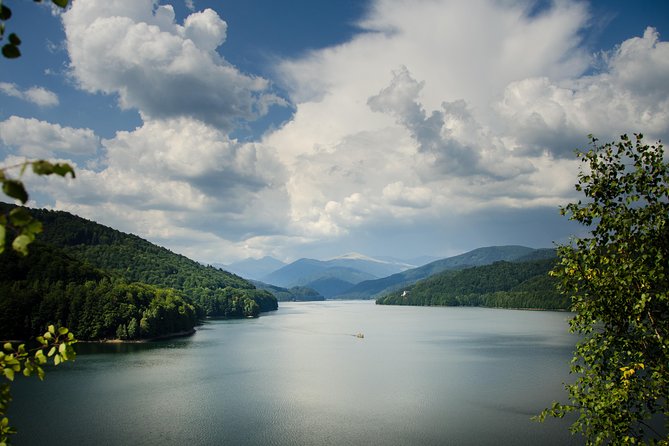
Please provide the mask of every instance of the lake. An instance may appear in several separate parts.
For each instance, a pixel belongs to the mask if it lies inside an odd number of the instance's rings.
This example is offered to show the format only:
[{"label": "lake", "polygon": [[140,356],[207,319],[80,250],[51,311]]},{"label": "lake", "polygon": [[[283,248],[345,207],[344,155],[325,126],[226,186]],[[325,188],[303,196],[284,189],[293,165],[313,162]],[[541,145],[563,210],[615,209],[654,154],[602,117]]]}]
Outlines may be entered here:
[{"label": "lake", "polygon": [[575,338],[567,332],[569,313],[466,308],[377,306],[372,301],[331,301],[308,303],[281,303],[277,312],[263,314],[258,320],[209,321],[190,337],[143,344],[78,344],[76,362],[48,370],[44,383],[34,378],[16,380],[9,417],[20,433],[12,438],[15,445],[279,445],[560,445],[584,443],[568,433],[568,421],[551,419],[539,424],[529,419],[556,399],[565,399],[562,383],[570,380],[568,369]]}]

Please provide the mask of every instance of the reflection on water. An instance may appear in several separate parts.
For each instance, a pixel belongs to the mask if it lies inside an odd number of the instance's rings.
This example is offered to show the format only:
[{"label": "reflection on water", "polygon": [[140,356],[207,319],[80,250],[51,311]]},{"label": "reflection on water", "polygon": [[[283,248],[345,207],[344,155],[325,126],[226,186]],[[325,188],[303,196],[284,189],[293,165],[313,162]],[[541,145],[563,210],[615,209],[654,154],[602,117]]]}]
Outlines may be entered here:
[{"label": "reflection on water", "polygon": [[17,445],[43,444],[46,437],[52,444],[237,445],[407,445],[520,445],[581,444],[567,432],[565,420],[537,424],[528,419],[554,400],[563,397],[562,382],[569,379],[568,365],[574,340],[567,332],[566,313],[453,308],[379,307],[370,302],[282,303],[280,310],[255,320],[207,322],[191,337],[141,344],[79,344],[76,363],[49,371],[46,382],[23,380],[15,386],[15,401],[9,414],[21,433],[14,439]]}]

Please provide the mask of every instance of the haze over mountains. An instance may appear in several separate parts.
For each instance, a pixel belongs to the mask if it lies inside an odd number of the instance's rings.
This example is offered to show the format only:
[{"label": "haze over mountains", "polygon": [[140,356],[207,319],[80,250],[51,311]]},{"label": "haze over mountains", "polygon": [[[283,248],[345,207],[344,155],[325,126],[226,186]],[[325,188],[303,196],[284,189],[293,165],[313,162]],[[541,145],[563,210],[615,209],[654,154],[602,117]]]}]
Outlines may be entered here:
[{"label": "haze over mountains", "polygon": [[[420,280],[448,270],[456,270],[492,264],[499,261],[516,262],[545,259],[556,257],[553,249],[535,249],[523,246],[511,245],[479,248],[456,256],[438,260],[419,266],[393,258],[378,259],[357,253],[351,253],[327,260],[319,260],[303,258],[286,265],[279,260],[269,257],[256,260],[250,259],[224,268],[242,276],[238,277],[218,269],[217,274],[224,276],[247,291],[252,294],[264,291],[278,300],[291,301],[334,299],[375,299],[412,285]],[[101,252],[100,241],[91,234],[104,233],[106,239],[119,232],[62,212],[35,211],[48,227],[43,235],[47,237],[56,229],[62,230],[56,235],[52,235],[50,241],[69,251],[86,253],[85,260],[97,267],[110,268],[130,280],[179,289],[187,282],[192,286],[192,280],[174,282],[177,273],[192,267],[180,266],[165,267],[162,259],[164,248],[155,247],[143,248],[142,252],[156,252],[150,257],[122,255],[118,246],[114,245]],[[144,277],[147,270],[160,272],[160,277]],[[153,262],[150,266],[143,266],[137,263],[137,259]],[[149,244],[135,236],[127,235],[127,240],[139,240],[148,246]],[[198,265],[211,270],[216,272],[215,268]],[[240,277],[250,280],[253,284],[247,282]],[[118,263],[124,258],[127,263]],[[195,261],[188,264],[197,266]],[[225,288],[225,284],[217,288]]]},{"label": "haze over mountains", "polygon": [[[287,288],[298,287],[311,288],[326,298],[355,299],[371,299],[446,270],[457,269],[491,264],[498,261],[516,261],[548,258],[555,255],[552,249],[535,249],[522,246],[495,246],[481,248],[459,255],[426,263],[415,264],[396,259],[377,259],[357,253],[350,253],[330,260],[300,259],[287,265],[270,257],[256,260],[252,259],[222,267],[241,276],[264,283]],[[261,274],[273,265],[281,265],[276,269],[263,275]]]},{"label": "haze over mountains", "polygon": [[229,264],[219,263],[214,263],[211,265],[217,267],[251,280],[261,280],[261,278],[286,265],[287,264],[270,256],[266,256],[259,259],[250,258],[237,262]]}]

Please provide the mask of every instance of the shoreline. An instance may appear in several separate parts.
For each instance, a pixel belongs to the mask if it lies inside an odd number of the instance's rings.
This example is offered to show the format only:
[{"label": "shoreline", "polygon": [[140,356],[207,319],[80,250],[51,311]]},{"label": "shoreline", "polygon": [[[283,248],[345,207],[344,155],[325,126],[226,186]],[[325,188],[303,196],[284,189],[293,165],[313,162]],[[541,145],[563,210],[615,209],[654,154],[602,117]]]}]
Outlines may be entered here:
[{"label": "shoreline", "polygon": [[91,343],[114,344],[135,344],[146,343],[174,338],[191,336],[196,333],[196,329],[194,327],[193,329],[184,331],[167,334],[154,337],[150,338],[140,339],[111,339],[89,340],[77,340],[77,343]]},{"label": "shoreline", "polygon": [[477,305],[412,305],[396,304],[376,303],[376,305],[387,306],[425,307],[442,308],[477,308],[492,309],[507,310],[530,311],[538,311],[561,312],[574,312],[570,309],[561,309],[539,308],[533,308],[529,307],[525,308],[521,307],[500,307]]}]

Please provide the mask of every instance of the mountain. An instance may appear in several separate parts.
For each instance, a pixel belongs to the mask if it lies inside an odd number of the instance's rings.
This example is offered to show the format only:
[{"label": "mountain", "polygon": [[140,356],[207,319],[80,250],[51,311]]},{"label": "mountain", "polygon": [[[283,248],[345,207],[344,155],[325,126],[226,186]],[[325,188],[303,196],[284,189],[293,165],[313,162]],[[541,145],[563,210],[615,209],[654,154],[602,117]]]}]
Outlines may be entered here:
[{"label": "mountain", "polygon": [[400,260],[383,260],[370,257],[357,253],[350,253],[325,261],[328,266],[336,266],[355,269],[378,278],[385,277],[389,275],[415,267],[416,265],[407,263]]},{"label": "mountain", "polygon": [[378,299],[376,304],[399,305],[446,306],[476,306],[533,309],[568,309],[570,304],[569,299],[558,292],[556,279],[548,275],[557,262],[556,258],[547,258],[538,260],[528,260],[516,262],[498,261],[488,265],[455,270],[448,270],[419,281],[400,291],[392,292]]},{"label": "mountain", "polygon": [[345,292],[354,285],[363,281],[372,280],[405,270],[412,266],[405,263],[375,259],[356,253],[351,253],[325,261],[302,258],[269,274],[261,279],[263,282],[284,287],[305,286],[315,289],[321,294],[327,297],[335,296]]},{"label": "mountain", "polygon": [[338,295],[354,286],[354,283],[334,277],[322,277],[309,282],[308,283],[309,287],[314,289],[326,298],[331,298]]},{"label": "mountain", "polygon": [[0,257],[0,339],[27,339],[43,332],[48,325],[67,326],[79,340],[124,339],[149,339],[184,333],[192,332],[202,311],[184,294],[175,290],[137,283],[131,283],[95,268],[68,255],[56,247],[37,241],[30,245],[29,254],[24,257],[8,249]]},{"label": "mountain", "polygon": [[[256,289],[254,285],[240,277],[210,266],[205,266],[131,234],[127,234],[65,212],[42,210],[30,210],[31,214],[43,223],[44,232],[38,236],[34,255],[25,266],[17,260],[3,260],[3,264],[16,264],[22,268],[5,268],[0,280],[6,288],[22,293],[18,286],[41,290],[48,281],[51,289],[61,291],[50,293],[56,301],[43,308],[42,298],[27,291],[32,297],[42,299],[39,303],[42,319],[56,318],[62,322],[70,319],[73,299],[65,290],[82,286],[79,299],[105,308],[107,301],[116,301],[120,304],[130,299],[124,319],[117,324],[126,328],[133,318],[139,323],[144,311],[150,311],[146,315],[161,318],[165,309],[180,307],[172,304],[171,300],[182,300],[200,316],[223,317],[244,317],[257,316],[261,311],[277,310],[277,299],[268,292]],[[99,271],[101,276],[91,281],[99,284],[100,291],[89,293],[81,282],[88,280],[71,271],[78,269]],[[126,296],[116,289],[116,284],[126,284],[134,290]],[[104,333],[92,329],[91,338],[106,337],[113,326],[105,328]],[[13,206],[0,203],[0,212],[8,212]],[[59,283],[56,271],[66,271]],[[158,301],[154,304],[151,295],[164,301],[164,305]],[[97,320],[91,309],[84,312]],[[146,329],[147,336],[156,331]],[[2,255],[11,255],[11,249]],[[142,298],[133,297],[135,292]],[[49,264],[44,258],[52,259]]]},{"label": "mountain", "polygon": [[377,258],[386,261],[408,265],[408,269],[413,269],[441,259],[440,257],[430,256],[422,256],[405,259],[401,260],[394,257],[386,257],[382,256]]},{"label": "mountain", "polygon": [[258,280],[276,270],[286,265],[284,262],[269,256],[265,256],[265,257],[258,259],[251,258],[225,265],[216,263],[212,265],[233,273],[249,280]]},{"label": "mountain", "polygon": [[279,302],[294,301],[321,301],[325,300],[325,297],[315,290],[307,287],[293,287],[289,289],[267,284],[257,281],[252,281],[253,284],[259,289],[265,290],[271,293]]},{"label": "mountain", "polygon": [[480,248],[455,256],[435,261],[420,267],[404,271],[379,279],[360,282],[341,295],[336,298],[349,299],[371,299],[412,284],[418,281],[443,271],[491,264],[498,261],[512,261],[534,255],[543,256],[555,255],[553,250],[535,249],[522,246],[513,245],[509,246],[496,246]]}]

